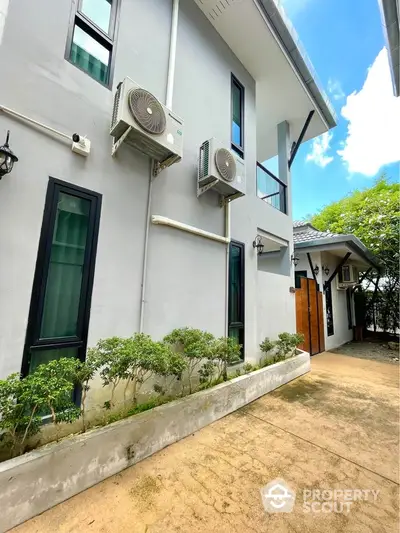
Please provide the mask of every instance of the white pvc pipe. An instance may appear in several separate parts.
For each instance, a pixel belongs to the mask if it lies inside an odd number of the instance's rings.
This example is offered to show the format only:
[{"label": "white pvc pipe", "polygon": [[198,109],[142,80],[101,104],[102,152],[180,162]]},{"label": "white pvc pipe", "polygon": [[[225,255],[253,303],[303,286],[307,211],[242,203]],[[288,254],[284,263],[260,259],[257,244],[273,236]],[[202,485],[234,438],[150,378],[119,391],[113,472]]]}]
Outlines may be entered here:
[{"label": "white pvc pipe", "polygon": [[226,275],[225,300],[225,336],[228,337],[229,331],[229,259],[230,247],[231,221],[231,217],[230,202],[225,203],[225,238],[229,240],[226,245]]},{"label": "white pvc pipe", "polygon": [[171,29],[170,36],[170,43],[169,58],[167,79],[166,100],[166,107],[170,109],[172,108],[172,104],[174,84],[174,79],[176,56],[177,33],[178,25],[179,0],[173,0],[172,9]]},{"label": "white pvc pipe", "polygon": [[[151,161],[150,174],[150,179],[148,193],[146,217],[146,225],[144,245],[142,273],[140,312],[139,332],[143,332],[144,326],[144,314],[146,291],[147,269],[147,265],[149,238],[149,228],[150,228],[152,192],[154,161]],[[173,95],[176,52],[177,35],[179,4],[179,0],[173,0],[170,39],[170,44],[167,79],[166,98],[166,107],[171,108]]]},{"label": "white pvc pipe", "polygon": [[33,119],[24,115],[4,106],[0,106],[0,111],[1,111],[14,117],[35,125],[50,132],[66,139],[72,142],[72,136],[59,131],[47,125]]},{"label": "white pvc pipe", "polygon": [[229,238],[225,237],[194,227],[169,218],[157,215],[153,215],[151,218],[151,222],[156,225],[163,225],[167,226],[187,232],[201,237],[226,244],[229,244],[230,240]]},{"label": "white pvc pipe", "polygon": [[143,334],[144,324],[144,315],[145,299],[146,291],[147,269],[148,250],[149,232],[150,222],[151,200],[152,189],[153,179],[153,174],[154,162],[155,161],[151,160],[150,165],[150,181],[149,183],[148,194],[146,216],[146,224],[143,254],[142,276],[141,287],[140,317],[139,332]]}]

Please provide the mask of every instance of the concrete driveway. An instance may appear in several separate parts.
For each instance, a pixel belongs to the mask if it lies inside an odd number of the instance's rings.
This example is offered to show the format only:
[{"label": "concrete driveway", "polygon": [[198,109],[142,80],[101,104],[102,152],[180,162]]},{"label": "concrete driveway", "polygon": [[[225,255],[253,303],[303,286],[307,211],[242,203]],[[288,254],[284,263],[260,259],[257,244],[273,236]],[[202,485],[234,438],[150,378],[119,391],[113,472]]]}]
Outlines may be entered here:
[{"label": "concrete driveway", "polygon": [[[112,533],[212,533],[312,532],[369,533],[398,532],[399,402],[398,366],[391,364],[327,353],[312,358],[312,372],[277,390],[246,407],[96,486],[78,495],[15,529],[15,533],[97,532]],[[275,478],[282,478],[297,494],[293,512],[266,514],[261,501],[260,489]],[[330,499],[331,491],[336,490],[357,490],[346,494],[350,505],[339,506],[343,494],[336,492],[337,504]],[[304,512],[304,495],[309,511],[313,503],[313,512]],[[332,508],[344,512],[330,512]]]}]

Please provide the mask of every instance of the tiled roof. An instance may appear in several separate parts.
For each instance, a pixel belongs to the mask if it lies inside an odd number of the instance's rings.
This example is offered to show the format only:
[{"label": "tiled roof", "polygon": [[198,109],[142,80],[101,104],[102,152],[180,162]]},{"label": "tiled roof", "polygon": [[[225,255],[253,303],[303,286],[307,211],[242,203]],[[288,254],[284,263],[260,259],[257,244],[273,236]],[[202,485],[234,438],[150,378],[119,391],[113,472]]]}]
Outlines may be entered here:
[{"label": "tiled roof", "polygon": [[293,221],[293,227],[296,228],[304,226],[310,222],[306,221],[303,221],[299,220],[297,221]]},{"label": "tiled roof", "polygon": [[[293,238],[294,244],[298,244],[302,242],[316,241],[318,239],[323,239],[331,237],[336,237],[339,235],[336,233],[332,233],[328,231],[319,231],[315,229],[309,225],[305,225],[303,221],[302,225],[304,227],[304,231],[297,231],[293,234]],[[294,226],[298,228],[302,226]]]}]

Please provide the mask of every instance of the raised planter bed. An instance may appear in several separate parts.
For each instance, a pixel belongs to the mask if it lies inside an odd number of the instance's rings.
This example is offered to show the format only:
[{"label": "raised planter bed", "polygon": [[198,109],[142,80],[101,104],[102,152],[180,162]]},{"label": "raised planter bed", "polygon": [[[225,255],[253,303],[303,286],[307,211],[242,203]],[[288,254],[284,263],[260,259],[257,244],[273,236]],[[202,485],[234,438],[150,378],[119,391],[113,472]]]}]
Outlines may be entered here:
[{"label": "raised planter bed", "polygon": [[309,353],[301,352],[292,358],[236,378],[211,388],[165,404],[143,413],[59,442],[47,445],[24,455],[0,464],[0,484],[1,532],[6,531],[15,526],[136,463],[175,442],[242,407],[267,393],[311,370]]}]

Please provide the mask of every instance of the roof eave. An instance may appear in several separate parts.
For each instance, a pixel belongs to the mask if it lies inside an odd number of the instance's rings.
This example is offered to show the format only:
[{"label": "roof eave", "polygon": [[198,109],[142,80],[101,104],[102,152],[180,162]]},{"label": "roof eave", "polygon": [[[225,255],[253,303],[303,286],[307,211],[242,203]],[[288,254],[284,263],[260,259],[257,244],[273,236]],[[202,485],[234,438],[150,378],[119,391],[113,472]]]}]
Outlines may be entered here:
[{"label": "roof eave", "polygon": [[256,0],[263,11],[274,37],[286,52],[289,61],[293,69],[300,79],[308,91],[311,98],[324,121],[327,128],[330,129],[337,125],[337,117],[333,107],[327,95],[320,87],[317,74],[293,26],[290,21],[286,16],[279,0]]},{"label": "roof eave", "polygon": [[387,48],[394,94],[398,97],[400,94],[400,54],[399,41],[400,37],[399,22],[399,11],[398,0],[378,0],[383,30]]},{"label": "roof eave", "polygon": [[311,247],[320,247],[321,249],[325,246],[335,244],[343,244],[347,246],[352,250],[365,259],[367,263],[379,270],[381,270],[381,265],[373,253],[368,250],[368,249],[358,238],[353,235],[340,235],[332,237],[327,237],[299,243],[294,243],[294,248],[299,250]]}]

